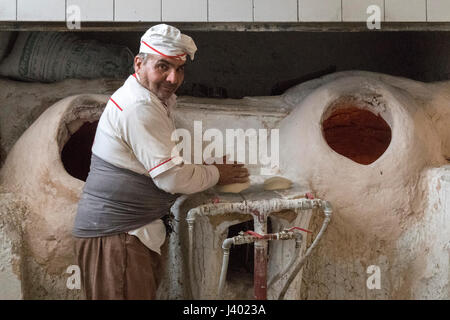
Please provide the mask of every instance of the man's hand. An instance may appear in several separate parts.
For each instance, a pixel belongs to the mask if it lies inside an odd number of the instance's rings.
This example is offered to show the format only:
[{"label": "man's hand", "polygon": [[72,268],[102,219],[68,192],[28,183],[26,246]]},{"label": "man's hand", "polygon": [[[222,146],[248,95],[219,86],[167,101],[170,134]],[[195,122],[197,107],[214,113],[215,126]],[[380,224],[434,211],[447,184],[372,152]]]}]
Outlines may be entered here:
[{"label": "man's hand", "polygon": [[239,164],[235,162],[232,164],[226,164],[226,157],[224,157],[224,164],[213,164],[218,168],[220,176],[218,183],[218,185],[225,185],[235,183],[244,183],[249,181],[249,174],[247,168],[243,168],[244,164]]}]

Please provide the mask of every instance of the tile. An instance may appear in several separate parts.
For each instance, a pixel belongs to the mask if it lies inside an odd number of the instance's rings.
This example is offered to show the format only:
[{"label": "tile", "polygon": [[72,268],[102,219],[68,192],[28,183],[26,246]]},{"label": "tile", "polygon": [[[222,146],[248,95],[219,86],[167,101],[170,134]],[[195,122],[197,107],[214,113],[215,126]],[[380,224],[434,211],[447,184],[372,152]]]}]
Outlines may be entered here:
[{"label": "tile", "polygon": [[253,0],[209,0],[209,4],[208,21],[221,22],[244,22],[253,21]]},{"label": "tile", "polygon": [[197,21],[201,22],[203,21],[207,21],[207,6],[208,8],[207,0],[162,0],[162,21],[182,21],[193,22]]},{"label": "tile", "polygon": [[16,0],[0,0],[0,21],[15,21],[16,19]]},{"label": "tile", "polygon": [[427,21],[434,22],[450,22],[450,1],[448,0],[427,0]]},{"label": "tile", "polygon": [[354,22],[362,22],[366,21],[373,13],[372,9],[367,13],[369,6],[375,5],[379,7],[380,11],[380,17],[381,21],[384,21],[384,0],[343,0],[342,5],[343,3],[343,21]]},{"label": "tile", "polygon": [[17,21],[65,21],[65,9],[66,5],[65,0],[17,0]]},{"label": "tile", "polygon": [[296,22],[298,17],[297,16],[297,8],[298,0],[282,0],[282,5],[280,5],[280,2],[271,0],[254,0],[254,21],[257,22],[261,21],[286,22]]},{"label": "tile", "polygon": [[415,22],[426,21],[426,0],[385,0],[385,20],[393,22]]},{"label": "tile", "polygon": [[308,22],[324,22],[341,21],[341,0],[299,0],[299,21]]},{"label": "tile", "polygon": [[88,0],[67,0],[67,8],[73,5],[79,6],[80,10],[81,17],[81,21],[113,21],[113,0],[94,0],[96,1]]},{"label": "tile", "polygon": [[161,21],[161,0],[115,0],[114,21],[147,21],[149,22],[154,21]]}]

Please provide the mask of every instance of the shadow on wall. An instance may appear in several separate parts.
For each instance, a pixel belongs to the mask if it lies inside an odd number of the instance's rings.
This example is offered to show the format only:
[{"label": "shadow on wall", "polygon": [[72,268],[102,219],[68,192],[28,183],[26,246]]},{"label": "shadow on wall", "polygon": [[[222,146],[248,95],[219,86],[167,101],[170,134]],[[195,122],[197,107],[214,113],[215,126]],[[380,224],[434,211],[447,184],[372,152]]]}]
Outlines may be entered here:
[{"label": "shadow on wall", "polygon": [[[450,32],[322,32],[318,33],[300,32],[193,32],[189,33],[195,40],[199,49],[195,60],[187,66],[185,83],[179,90],[179,95],[192,95],[192,85],[198,83],[210,87],[219,87],[227,89],[228,98],[240,98],[246,96],[265,96],[282,93],[291,86],[302,83],[302,77],[326,71],[331,66],[335,67],[334,71],[357,70],[370,71],[404,77],[425,82],[438,81],[450,79]],[[307,77],[305,81],[316,77]],[[292,85],[279,87],[287,83]]]},{"label": "shadow on wall", "polygon": [[[178,91],[178,95],[186,95],[200,97],[231,98],[240,98],[246,96],[258,96],[279,95],[292,86],[336,71],[359,70],[378,72],[426,82],[446,80],[450,78],[450,32],[444,32],[237,32],[197,31],[186,33],[193,37],[198,47],[195,60],[187,64],[185,81]],[[134,71],[131,65],[133,56],[138,53],[140,38],[143,32],[20,32],[12,51],[15,55],[10,55],[0,67],[0,75],[28,81],[54,81],[66,78],[94,78],[107,77],[124,78]],[[60,61],[55,70],[44,70],[41,63],[49,59]],[[19,58],[23,52],[33,52],[26,62],[20,61],[21,65],[26,67],[19,72]],[[6,32],[0,32],[3,39]],[[0,39],[0,55],[2,45]]]}]

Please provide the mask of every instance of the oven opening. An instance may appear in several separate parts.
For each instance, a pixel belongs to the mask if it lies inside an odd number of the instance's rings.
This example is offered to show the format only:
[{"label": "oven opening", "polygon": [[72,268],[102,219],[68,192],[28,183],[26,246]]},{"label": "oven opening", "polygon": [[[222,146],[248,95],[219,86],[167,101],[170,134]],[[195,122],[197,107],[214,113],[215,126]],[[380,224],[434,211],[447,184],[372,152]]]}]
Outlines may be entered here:
[{"label": "oven opening", "polygon": [[84,122],[78,130],[72,134],[67,142],[64,146],[61,153],[61,159],[65,169],[72,176],[82,181],[86,181],[89,172],[91,159],[91,149],[93,144],[97,126],[98,124],[98,120],[93,122]]},{"label": "oven opening", "polygon": [[392,135],[391,128],[387,122],[380,116],[367,109],[363,109],[358,103],[349,99],[344,99],[335,103],[332,107],[332,112],[326,117],[322,123],[322,128],[324,137],[329,146],[336,152],[360,164],[367,165],[376,161],[386,150],[390,144]]}]

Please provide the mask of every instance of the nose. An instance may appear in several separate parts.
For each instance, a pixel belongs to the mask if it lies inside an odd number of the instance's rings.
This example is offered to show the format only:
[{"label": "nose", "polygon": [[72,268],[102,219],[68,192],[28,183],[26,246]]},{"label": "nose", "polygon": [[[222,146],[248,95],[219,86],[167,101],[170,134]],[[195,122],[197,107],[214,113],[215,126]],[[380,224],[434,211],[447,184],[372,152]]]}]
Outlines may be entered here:
[{"label": "nose", "polygon": [[173,68],[171,68],[168,75],[167,76],[166,81],[172,83],[172,84],[176,84],[178,81],[178,76],[176,70]]}]

